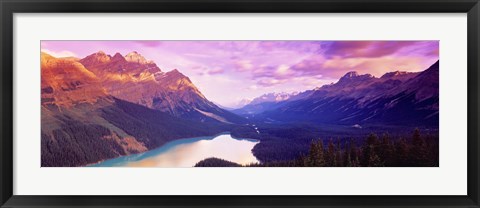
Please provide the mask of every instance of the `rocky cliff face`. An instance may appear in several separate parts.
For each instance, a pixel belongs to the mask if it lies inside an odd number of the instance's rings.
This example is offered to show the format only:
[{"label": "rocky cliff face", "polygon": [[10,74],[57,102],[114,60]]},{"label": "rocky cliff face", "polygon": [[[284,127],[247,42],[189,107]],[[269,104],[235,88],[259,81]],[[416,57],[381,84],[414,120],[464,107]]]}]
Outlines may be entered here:
[{"label": "rocky cliff face", "polygon": [[117,53],[113,57],[102,52],[97,52],[78,61],[94,73],[101,81],[102,85],[107,91],[111,95],[120,99],[135,103],[154,109],[169,113],[174,116],[202,121],[211,121],[229,123],[242,121],[242,118],[220,108],[206,98],[191,81],[188,77],[183,74],[176,69],[168,72],[164,72],[152,61],[148,60],[135,51],[123,56]]},{"label": "rocky cliff face", "polygon": [[147,60],[135,51],[124,56],[118,53],[112,56],[101,51],[79,60],[71,59],[58,59],[46,54],[42,54],[42,102],[60,105],[71,105],[82,102],[96,102],[97,98],[111,96],[167,113],[174,116],[201,121],[209,121],[227,123],[242,122],[242,118],[220,108],[206,98],[192,82],[189,78],[176,69],[165,73],[160,70],[155,63]]},{"label": "rocky cliff face", "polygon": [[95,103],[99,99],[107,97],[107,92],[101,85],[100,80],[91,72],[85,68],[82,64],[70,59],[59,59],[51,56],[45,53],[41,53],[41,96],[43,105],[51,104],[61,106],[71,106],[82,103]]}]

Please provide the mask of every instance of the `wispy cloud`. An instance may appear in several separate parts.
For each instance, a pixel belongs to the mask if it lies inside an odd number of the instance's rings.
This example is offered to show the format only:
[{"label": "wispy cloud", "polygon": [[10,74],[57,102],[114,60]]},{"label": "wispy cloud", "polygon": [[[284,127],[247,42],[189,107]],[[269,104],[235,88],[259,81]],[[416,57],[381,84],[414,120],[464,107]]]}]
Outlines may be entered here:
[{"label": "wispy cloud", "polygon": [[249,71],[254,68],[254,67],[250,60],[236,60],[232,62],[236,70],[242,72]]},{"label": "wispy cloud", "polygon": [[214,68],[209,70],[208,69],[208,74],[212,75],[216,74],[220,74],[225,72],[225,70],[221,68]]}]

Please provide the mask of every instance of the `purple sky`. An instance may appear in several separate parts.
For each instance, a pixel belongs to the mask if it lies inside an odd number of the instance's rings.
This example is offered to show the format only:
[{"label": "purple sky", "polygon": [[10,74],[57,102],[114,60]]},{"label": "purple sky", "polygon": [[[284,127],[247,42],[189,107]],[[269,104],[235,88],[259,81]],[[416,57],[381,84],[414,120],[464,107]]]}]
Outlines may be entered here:
[{"label": "purple sky", "polygon": [[191,78],[193,82],[208,99],[221,105],[229,107],[235,106],[242,99],[250,99],[271,92],[288,92],[303,91],[334,82],[349,71],[356,71],[361,74],[368,73],[378,77],[389,71],[422,71],[439,59],[439,45],[438,41],[41,41],[42,51],[57,57],[73,56],[81,58],[101,50],[108,54],[114,55],[117,51],[123,55],[135,50],[146,58],[155,62],[164,72],[176,69]]}]

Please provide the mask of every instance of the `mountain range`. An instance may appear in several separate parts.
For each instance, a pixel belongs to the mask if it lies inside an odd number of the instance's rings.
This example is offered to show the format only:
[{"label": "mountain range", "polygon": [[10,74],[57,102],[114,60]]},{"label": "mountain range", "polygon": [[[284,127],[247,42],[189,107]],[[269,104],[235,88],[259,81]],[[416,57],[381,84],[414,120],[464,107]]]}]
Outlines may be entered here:
[{"label": "mountain range", "polygon": [[293,97],[298,94],[297,92],[291,93],[282,92],[280,93],[270,93],[264,94],[251,100],[242,100],[241,102],[243,106],[240,108],[231,111],[237,114],[256,114],[265,111],[269,109],[273,106],[278,103],[289,99]]},{"label": "mountain range", "polygon": [[147,60],[141,55],[135,51],[123,56],[117,52],[113,57],[101,51],[83,58],[78,62],[82,64],[98,77],[106,91],[112,96],[153,109],[168,113],[174,116],[200,121],[213,121],[226,123],[241,122],[243,119],[219,107],[205,97],[191,81],[188,77],[179,72],[177,69],[167,72],[163,72],[154,62]]},{"label": "mountain range", "polygon": [[397,71],[388,73],[378,78],[368,74],[361,75],[355,72],[347,73],[335,83],[298,93],[268,93],[245,103],[242,108],[233,110],[220,107],[205,97],[189,78],[176,69],[166,72],[162,71],[156,64],[135,51],[124,55],[117,53],[112,56],[100,51],[82,58],[57,58],[45,53],[41,52],[41,127],[42,167],[55,166],[83,166],[123,155],[144,152],[160,146],[171,140],[183,138],[214,135],[220,132],[247,129],[254,134],[260,134],[258,130],[249,129],[252,123],[284,124],[297,123],[352,125],[377,124],[392,125],[420,125],[438,128],[439,96],[439,61],[423,72],[411,73]]},{"label": "mountain range", "polygon": [[354,71],[346,73],[338,82],[296,94],[280,101],[269,101],[246,105],[242,108],[233,111],[247,116],[255,113],[255,118],[269,121],[286,122],[298,121],[307,122],[336,124],[359,125],[373,123],[399,125],[422,125],[438,127],[439,111],[439,62],[437,62],[424,71],[415,73],[395,71],[387,73],[378,78],[368,74],[361,75]]},{"label": "mountain range", "polygon": [[228,119],[242,121],[241,117],[237,116],[218,107],[206,99],[191,82],[188,78],[176,70],[164,73],[152,62],[143,60],[138,54],[130,54],[124,57],[118,54],[112,57],[100,52],[82,59],[66,58],[56,58],[45,53],[41,53],[41,72],[42,166],[80,166],[123,155],[142,152],[155,148],[171,140],[181,138],[212,135],[226,130],[225,125],[232,123]]}]

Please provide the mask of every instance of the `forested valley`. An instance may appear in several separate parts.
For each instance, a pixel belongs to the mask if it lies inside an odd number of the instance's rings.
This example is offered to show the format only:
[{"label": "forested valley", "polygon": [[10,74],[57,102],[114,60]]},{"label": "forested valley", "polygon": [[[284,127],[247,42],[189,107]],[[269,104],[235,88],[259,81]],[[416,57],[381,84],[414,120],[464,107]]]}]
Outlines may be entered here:
[{"label": "forested valley", "polygon": [[[295,159],[285,160],[268,161],[260,163],[246,165],[246,167],[439,167],[439,147],[438,136],[430,134],[421,134],[420,129],[415,129],[411,135],[404,137],[393,137],[388,134],[383,134],[379,136],[373,133],[362,139],[315,139],[310,142],[306,152],[302,151],[298,152],[299,156]],[[240,165],[228,161],[209,158],[198,163],[195,167],[235,167]]]}]

